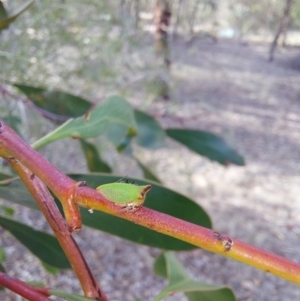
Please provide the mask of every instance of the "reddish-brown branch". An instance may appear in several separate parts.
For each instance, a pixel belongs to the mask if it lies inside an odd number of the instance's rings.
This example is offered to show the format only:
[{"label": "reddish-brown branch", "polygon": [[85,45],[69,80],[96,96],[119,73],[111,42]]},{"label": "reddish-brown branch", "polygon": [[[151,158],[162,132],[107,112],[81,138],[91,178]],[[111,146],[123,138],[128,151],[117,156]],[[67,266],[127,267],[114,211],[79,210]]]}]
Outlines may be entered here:
[{"label": "reddish-brown branch", "polygon": [[28,145],[8,126],[2,121],[0,121],[0,155],[5,159],[15,158],[21,162],[25,166],[34,174],[35,174],[52,190],[63,204],[67,202],[69,195],[73,194],[74,186],[76,186],[76,182],[61,172],[40,155],[40,154]]},{"label": "reddish-brown branch", "polygon": [[100,193],[93,189],[85,187],[78,187],[74,190],[76,183],[65,175],[61,173],[53,166],[39,155],[38,153],[23,142],[18,135],[2,122],[0,132],[0,156],[8,159],[12,157],[16,158],[42,180],[54,193],[59,198],[62,203],[65,203],[70,195],[75,191],[75,199],[74,203],[91,209],[100,210],[112,215],[118,216],[153,230],[179,239],[190,243],[202,248],[245,263],[273,274],[295,283],[300,284],[300,264],[288,260],[284,258],[258,248],[252,246],[223,234],[210,230],[153,210],[144,207],[133,213],[127,212],[123,212],[120,208],[104,198]]},{"label": "reddish-brown branch", "polygon": [[19,280],[9,276],[7,274],[0,272],[0,283],[2,286],[7,288],[30,301],[49,301],[51,300],[45,296],[49,296],[48,290],[44,288],[37,288],[29,285]]},{"label": "reddish-brown branch", "polygon": [[17,172],[29,191],[36,201],[56,236],[59,242],[71,264],[82,286],[85,296],[101,301],[109,301],[102,290],[101,290],[92,274],[77,244],[70,233],[61,214],[58,209],[50,193],[44,184],[37,176],[33,176],[32,172],[29,170],[19,161],[15,159],[9,159],[8,161]]},{"label": "reddish-brown branch", "polygon": [[162,213],[143,207],[134,213],[121,211],[119,206],[115,206],[112,202],[107,203],[104,197],[96,190],[86,187],[77,188],[76,200],[79,205],[97,210],[103,211],[109,214],[117,216],[153,230],[179,239],[185,241],[202,248],[242,262],[278,276],[294,283],[300,284],[300,264],[291,261],[282,257],[250,245],[221,233],[196,225]]}]

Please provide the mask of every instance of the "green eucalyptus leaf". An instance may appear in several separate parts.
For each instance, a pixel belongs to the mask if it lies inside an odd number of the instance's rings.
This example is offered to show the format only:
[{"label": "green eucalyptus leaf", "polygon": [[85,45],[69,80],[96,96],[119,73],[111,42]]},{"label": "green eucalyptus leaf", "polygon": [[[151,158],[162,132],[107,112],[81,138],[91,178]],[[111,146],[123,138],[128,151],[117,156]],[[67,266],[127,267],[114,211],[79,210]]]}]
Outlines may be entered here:
[{"label": "green eucalyptus leaf", "polygon": [[[32,197],[28,190],[22,182],[18,179],[13,181],[8,184],[4,185],[0,185],[0,194],[1,198],[9,201],[15,203],[28,207],[32,209],[39,209],[36,203]],[[1,174],[0,177],[1,179]]]},{"label": "green eucalyptus leaf", "polygon": [[146,166],[139,160],[136,157],[134,158],[135,160],[138,164],[141,169],[142,169],[145,180],[146,179],[157,182],[157,183],[161,183],[161,182],[155,174]]},{"label": "green eucalyptus leaf", "polygon": [[3,6],[2,11],[0,21],[0,30],[2,30],[6,28],[19,16],[31,6],[34,2],[34,0],[31,0],[26,2],[22,5],[14,12],[8,16],[7,17],[7,12],[5,12],[3,11],[4,7]]},{"label": "green eucalyptus leaf", "polygon": [[43,282],[39,281],[26,281],[27,284],[33,286],[41,288],[45,288],[46,286]]},{"label": "green eucalyptus leaf", "polygon": [[56,290],[49,290],[49,293],[54,296],[60,297],[66,300],[71,301],[95,301],[95,299],[93,299],[89,298],[74,294],[69,293],[64,291]]},{"label": "green eucalyptus leaf", "polygon": [[203,131],[186,129],[167,129],[166,132],[168,136],[175,140],[176,140],[195,152],[210,159],[210,160],[219,162],[220,164],[227,165],[230,163],[242,166],[245,165],[244,158],[237,153],[234,149],[227,145],[223,139],[212,133]]},{"label": "green eucalyptus leaf", "polygon": [[127,132],[129,130],[136,132],[136,125],[133,113],[133,109],[127,101],[121,97],[117,96],[111,96],[105,101],[90,111],[88,115],[69,120],[50,133],[34,143],[32,146],[37,149],[51,142],[68,137],[75,138],[89,138],[98,136],[104,133],[110,125],[117,124],[125,128]]},{"label": "green eucalyptus leaf", "polygon": [[95,145],[92,144],[82,139],[80,139],[80,143],[86,159],[89,170],[93,172],[102,172],[109,173],[111,172],[111,168],[103,161],[102,160],[95,146]]},{"label": "green eucalyptus leaf", "polygon": [[0,185],[7,185],[11,182],[12,176],[12,175],[5,173],[1,173],[0,171],[0,181],[1,181]]},{"label": "green eucalyptus leaf", "polygon": [[3,20],[7,18],[8,17],[8,13],[7,10],[6,10],[4,5],[2,1],[0,1],[0,20]]},{"label": "green eucalyptus leaf", "polygon": [[190,301],[194,301],[198,300],[205,301],[219,300],[226,301],[236,301],[234,294],[231,289],[225,286],[216,285],[208,284],[198,281],[193,280],[187,273],[184,268],[181,264],[176,258],[172,252],[165,252],[160,255],[156,260],[154,266],[154,271],[157,275],[168,279],[169,281],[168,285],[161,291],[159,295],[155,297],[153,301],[157,301],[162,300],[168,296],[177,293],[184,293]]},{"label": "green eucalyptus leaf", "polygon": [[131,155],[132,148],[131,147],[131,142],[133,137],[136,136],[136,129],[131,128],[127,129],[122,126],[118,124],[111,124],[105,132],[105,134],[108,140],[115,145],[116,149],[119,153],[123,152],[122,153],[127,155]]},{"label": "green eucalyptus leaf", "polygon": [[66,269],[71,268],[70,264],[59,244],[55,237],[47,233],[40,231],[38,231],[24,224],[11,219],[0,216],[0,225],[9,232],[18,240],[30,251],[36,256],[43,262],[51,266],[61,269]]},{"label": "green eucalyptus leaf", "polygon": [[[0,263],[0,272],[5,273],[6,273],[4,266],[3,267],[2,263]],[[0,285],[0,291],[3,291],[5,288],[4,287]]]},{"label": "green eucalyptus leaf", "polygon": [[44,110],[60,116],[65,116],[66,118],[77,117],[81,116],[87,113],[87,111],[91,109],[92,103],[85,99],[68,93],[57,90],[49,90],[42,88],[15,83],[13,85],[26,95],[36,106]]},{"label": "green eucalyptus leaf", "polygon": [[0,245],[0,263],[4,262],[6,259],[6,254],[4,248],[3,249]]},{"label": "green eucalyptus leaf", "polygon": [[130,134],[126,134],[126,135],[120,142],[117,146],[117,148],[116,148],[119,153],[125,152],[126,154],[126,151],[130,150],[131,144],[131,143],[133,136]]},{"label": "green eucalyptus leaf", "polygon": [[41,262],[42,265],[46,271],[53,275],[57,275],[59,273],[60,269],[58,269],[58,268],[48,264],[44,262]]},{"label": "green eucalyptus leaf", "polygon": [[151,149],[157,149],[165,146],[165,141],[166,135],[165,131],[161,128],[160,124],[151,116],[143,112],[135,109],[134,113],[137,124],[138,130],[138,134],[135,140],[137,144],[146,148]]},{"label": "green eucalyptus leaf", "polygon": [[[4,266],[3,267],[2,263],[0,263],[0,271],[4,273],[6,272]],[[3,286],[0,286],[0,290],[3,290]]]}]

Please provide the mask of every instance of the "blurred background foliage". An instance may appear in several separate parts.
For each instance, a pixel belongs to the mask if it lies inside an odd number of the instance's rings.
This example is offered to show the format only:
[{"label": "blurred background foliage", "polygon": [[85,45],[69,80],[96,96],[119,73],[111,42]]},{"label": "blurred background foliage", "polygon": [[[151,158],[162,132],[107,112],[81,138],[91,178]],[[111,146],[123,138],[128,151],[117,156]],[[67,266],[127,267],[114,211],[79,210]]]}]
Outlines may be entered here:
[{"label": "blurred background foliage", "polygon": [[[60,1],[37,1],[15,22],[7,29],[1,32],[0,60],[1,66],[1,80],[5,80],[58,88],[92,98],[96,98],[117,91],[128,96],[133,94],[137,98],[149,99],[149,92],[157,93],[156,77],[157,71],[161,66],[152,46],[154,29],[153,16],[156,1],[135,0],[101,1]],[[177,0],[170,3],[172,13],[170,31],[171,36],[180,35],[186,39],[205,35],[217,38],[221,36],[242,39],[259,38],[270,42],[277,29],[286,1],[272,0],[242,0],[238,1],[228,0],[224,1],[210,0]],[[288,29],[297,31],[300,26],[300,1],[293,1]],[[25,1],[16,0],[12,1],[2,1],[9,14],[22,5]]]},{"label": "blurred background foliage", "polygon": [[[36,1],[1,33],[0,57],[1,71],[1,81],[8,83],[17,83],[25,85],[65,91],[96,103],[114,93],[129,99],[131,104],[142,111],[146,111],[156,119],[165,115],[176,116],[176,111],[180,109],[180,103],[184,102],[186,97],[177,93],[178,71],[175,75],[169,67],[176,63],[176,57],[172,56],[178,39],[186,45],[181,51],[193,51],[193,40],[207,38],[215,42],[223,38],[230,38],[244,43],[248,41],[257,40],[271,43],[278,29],[285,7],[290,0],[283,1],[275,0],[252,1],[183,0],[170,1],[160,0],[79,1],[56,0],[56,1]],[[19,124],[26,119],[26,125],[20,133],[26,136],[29,131],[32,141],[53,129],[53,124],[41,120],[42,127],[35,127],[40,117],[26,110],[20,102],[13,101],[7,96],[1,103],[0,118],[15,118],[14,124]],[[156,19],[158,3],[167,3],[170,11],[170,23],[166,25],[165,31],[169,42],[167,58],[159,55],[155,41],[157,28]],[[299,29],[300,5],[299,1],[293,1],[288,24],[289,35],[288,42],[293,43],[293,34]],[[6,15],[10,16],[28,2],[17,0],[13,1],[1,1],[6,11]],[[172,99],[160,105],[156,99]],[[187,73],[183,76],[194,76]],[[283,40],[287,36],[283,33]]]}]

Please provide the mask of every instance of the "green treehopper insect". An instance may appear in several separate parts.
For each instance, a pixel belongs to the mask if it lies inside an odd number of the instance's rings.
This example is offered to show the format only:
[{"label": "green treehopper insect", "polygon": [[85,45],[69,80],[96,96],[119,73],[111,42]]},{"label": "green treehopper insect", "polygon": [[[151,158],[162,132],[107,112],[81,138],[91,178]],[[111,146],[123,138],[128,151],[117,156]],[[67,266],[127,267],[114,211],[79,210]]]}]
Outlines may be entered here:
[{"label": "green treehopper insect", "polygon": [[120,206],[126,211],[134,212],[141,206],[142,206],[144,202],[146,197],[146,193],[151,189],[151,185],[140,186],[133,184],[121,182],[112,183],[101,185],[96,188],[100,194],[101,194],[108,200],[114,203],[115,205]]}]

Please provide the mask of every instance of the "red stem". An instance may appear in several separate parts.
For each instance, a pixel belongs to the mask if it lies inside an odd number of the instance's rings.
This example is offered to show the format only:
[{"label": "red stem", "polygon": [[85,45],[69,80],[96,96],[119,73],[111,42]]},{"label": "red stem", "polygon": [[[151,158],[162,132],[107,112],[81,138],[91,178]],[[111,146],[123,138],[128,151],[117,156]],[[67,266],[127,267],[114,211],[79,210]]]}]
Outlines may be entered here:
[{"label": "red stem", "polygon": [[5,287],[7,288],[30,301],[51,301],[50,299],[45,296],[49,296],[48,290],[46,289],[40,288],[36,288],[27,284],[23,282],[18,279],[13,278],[4,273],[0,272],[0,284]]},{"label": "red stem", "polygon": [[15,158],[17,159],[24,165],[33,173],[37,175],[52,191],[55,191],[57,197],[62,201],[66,201],[68,197],[67,195],[72,194],[76,182],[61,172],[56,168],[36,151],[28,145],[8,126],[2,121],[0,123],[0,131],[1,135],[0,140],[0,156],[6,159]]},{"label": "red stem", "polygon": [[191,223],[148,208],[144,207],[133,213],[120,210],[120,207],[115,205],[111,202],[107,202],[103,196],[96,190],[86,187],[79,187],[76,192],[76,202],[80,205],[89,208],[102,211],[112,215],[117,216],[153,230],[179,239],[215,253],[237,260],[278,276],[294,283],[300,284],[300,264],[291,261],[282,257],[232,238],[225,234],[220,233]]},{"label": "red stem", "polygon": [[61,172],[45,159],[36,151],[25,143],[13,130],[2,121],[0,121],[0,156],[7,160],[14,158],[18,160],[34,174],[35,174],[46,184],[49,189],[53,191],[62,204],[69,229],[71,231],[80,229],[81,225],[81,218],[79,210],[77,206],[74,202],[74,192],[77,186],[76,182]]},{"label": "red stem", "polygon": [[35,176],[33,178],[31,171],[29,170],[17,160],[13,159],[8,160],[11,165],[18,173],[20,177],[36,201],[56,236],[60,244],[71,264],[73,269],[76,274],[84,292],[85,296],[102,301],[108,301],[107,297],[98,285],[77,244],[68,229],[63,218],[47,188],[39,178]]},{"label": "red stem", "polygon": [[0,129],[0,156],[8,159],[13,156],[34,173],[50,188],[63,204],[68,202],[69,197],[74,194],[75,198],[72,205],[80,205],[89,208],[103,211],[110,214],[126,219],[135,223],[156,231],[179,239],[190,243],[205,249],[245,263],[276,275],[294,283],[300,284],[300,264],[288,260],[284,258],[242,242],[231,238],[229,236],[219,233],[213,231],[144,207],[133,213],[121,211],[120,207],[116,206],[97,191],[86,187],[77,187],[76,183],[65,175],[61,173],[34,150],[21,140],[20,137],[2,122]]}]

